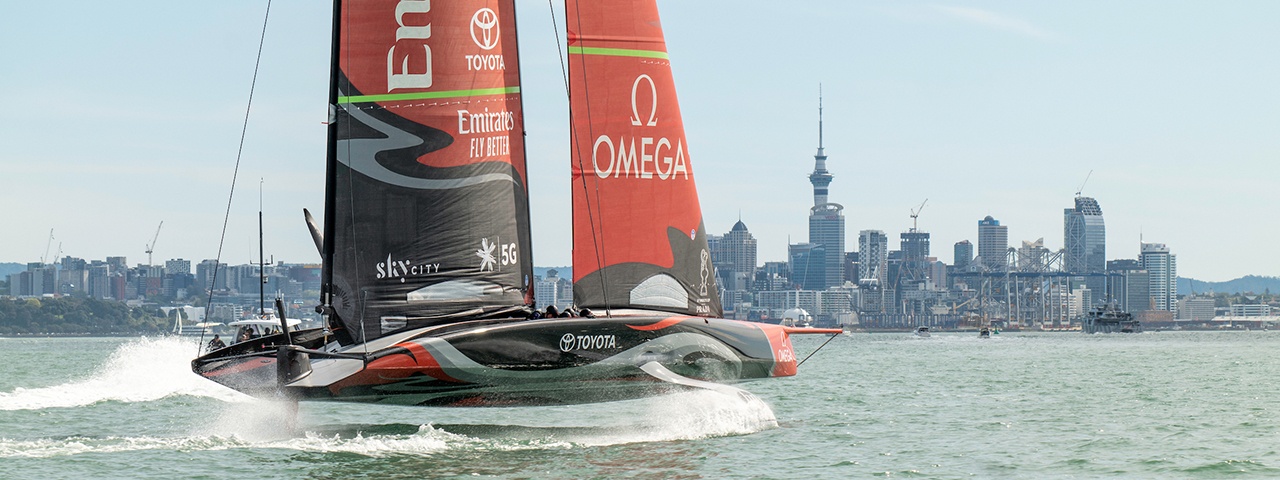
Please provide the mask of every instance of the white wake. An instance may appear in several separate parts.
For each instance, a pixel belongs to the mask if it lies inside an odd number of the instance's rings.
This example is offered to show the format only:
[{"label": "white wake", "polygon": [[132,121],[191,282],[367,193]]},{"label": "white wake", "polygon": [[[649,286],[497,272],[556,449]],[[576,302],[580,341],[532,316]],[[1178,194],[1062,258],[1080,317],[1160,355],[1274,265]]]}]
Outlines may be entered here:
[{"label": "white wake", "polygon": [[83,378],[59,385],[39,388],[17,388],[11,392],[0,392],[0,410],[34,410],[38,409],[78,407],[106,401],[139,402],[155,401],[173,395],[188,395],[214,398],[226,401],[244,401],[248,397],[200,377],[191,371],[190,362],[197,352],[195,340],[173,337],[143,338],[124,343],[101,365]]}]

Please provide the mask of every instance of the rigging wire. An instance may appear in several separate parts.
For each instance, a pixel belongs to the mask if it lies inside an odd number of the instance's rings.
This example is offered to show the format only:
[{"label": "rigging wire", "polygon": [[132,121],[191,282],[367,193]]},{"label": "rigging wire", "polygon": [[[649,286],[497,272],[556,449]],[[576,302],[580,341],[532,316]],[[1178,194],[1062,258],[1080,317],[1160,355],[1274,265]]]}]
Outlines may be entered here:
[{"label": "rigging wire", "polygon": [[[220,260],[225,241],[225,236],[228,226],[238,173],[242,157],[254,92],[264,46],[271,4],[271,0],[267,0],[262,29],[252,77],[246,109],[241,132],[227,205],[212,276],[209,285],[209,293],[206,308],[211,307],[214,288],[217,278],[217,273],[221,264]],[[200,341],[197,345],[197,357],[204,346],[204,329],[201,329]]]},{"label": "rigging wire", "polygon": [[[597,264],[597,270],[604,303],[605,317],[612,317],[611,306],[608,288],[605,253],[602,243],[602,234],[597,238],[597,225],[595,215],[590,206],[593,192],[597,204],[599,204],[599,181],[595,182],[594,191],[588,190],[586,173],[582,173],[582,186],[584,201],[588,203],[586,210],[590,227]],[[569,101],[570,126],[571,134],[574,138],[573,147],[577,157],[578,172],[586,172],[582,154],[581,143],[577,137],[573,111],[572,92],[570,88],[568,73],[564,73],[566,90]],[[584,101],[590,102],[589,84],[585,79],[585,57],[580,54],[580,60],[584,66],[583,73],[583,81]],[[586,110],[588,133],[588,139],[594,136],[591,110],[588,106]],[[562,54],[561,58],[562,72],[567,72],[566,62]],[[577,15],[578,30],[582,32],[581,15]],[[568,4],[566,0],[566,30],[568,26]],[[572,3],[576,11],[579,6],[576,0]],[[556,37],[557,49],[559,49],[559,39],[557,31]],[[553,26],[555,22],[553,9],[552,14]],[[603,230],[603,222],[598,229]],[[566,37],[566,50],[568,47],[568,41]],[[552,0],[548,0],[549,6]]]},{"label": "rigging wire", "polygon": [[831,334],[827,341],[825,342],[807,356],[797,364],[797,368],[819,351],[838,336],[842,334]]}]

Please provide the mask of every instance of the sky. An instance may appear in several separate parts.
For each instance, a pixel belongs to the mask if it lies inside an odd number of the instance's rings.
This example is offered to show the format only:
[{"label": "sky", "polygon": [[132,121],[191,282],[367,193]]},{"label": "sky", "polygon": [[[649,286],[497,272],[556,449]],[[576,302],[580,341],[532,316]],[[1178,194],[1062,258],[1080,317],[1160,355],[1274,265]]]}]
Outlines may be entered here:
[{"label": "sky", "polygon": [[[659,2],[708,234],[725,233],[740,217],[757,239],[760,262],[785,260],[787,244],[806,241],[821,84],[831,201],[845,205],[847,250],[855,250],[858,230],[884,230],[892,240],[911,226],[910,212],[927,199],[918,227],[932,234],[932,255],[950,264],[955,241],[977,241],[977,221],[989,214],[1009,227],[1010,245],[1041,238],[1052,251],[1063,247],[1063,215],[1077,191],[1097,199],[1105,215],[1108,259],[1137,258],[1140,240],[1167,244],[1178,257],[1178,275],[1216,282],[1250,274],[1280,276],[1275,206],[1280,204],[1280,61],[1279,1],[1254,1],[805,1],[704,0]],[[321,216],[330,14],[326,1],[273,1],[242,150],[240,144],[266,1],[182,2],[139,0],[123,4],[75,0],[67,2],[14,2],[0,19],[0,90],[7,92],[0,132],[0,262],[34,262],[57,253],[89,259],[126,255],[131,265],[141,263],[160,223],[153,261],[217,257],[234,172],[237,176],[221,259],[232,264],[256,260],[260,184],[267,255],[288,262],[319,262],[300,210]],[[517,0],[532,210],[534,263],[540,266],[570,265],[569,142],[566,96],[556,38],[564,8],[533,0]]]}]

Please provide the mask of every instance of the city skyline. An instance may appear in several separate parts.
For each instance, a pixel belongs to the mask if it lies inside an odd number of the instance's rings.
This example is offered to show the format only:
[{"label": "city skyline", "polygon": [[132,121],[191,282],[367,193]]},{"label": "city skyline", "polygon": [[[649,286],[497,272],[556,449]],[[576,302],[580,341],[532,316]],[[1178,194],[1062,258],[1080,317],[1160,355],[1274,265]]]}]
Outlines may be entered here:
[{"label": "city skyline", "polygon": [[[893,237],[911,227],[910,210],[929,197],[918,223],[937,246],[978,240],[974,223],[990,214],[1009,227],[1008,244],[1044,237],[1049,250],[1063,248],[1061,213],[1092,169],[1082,194],[1106,205],[1108,260],[1139,257],[1139,240],[1169,244],[1184,276],[1209,280],[1280,274],[1280,258],[1258,257],[1275,233],[1265,214],[1278,197],[1267,181],[1280,173],[1276,110],[1280,69],[1265,56],[1280,40],[1269,24],[1280,5],[1246,1],[1209,9],[1190,4],[1129,3],[1096,7],[989,2],[945,6],[922,2],[811,2],[780,9],[714,1],[660,3],[708,232],[727,232],[739,218],[753,228],[761,261],[786,260],[788,242],[804,242],[815,138],[813,112],[822,82],[831,201],[844,206],[846,237],[863,230],[880,230]],[[154,258],[215,258],[264,5],[161,5],[146,16],[104,5],[84,5],[73,11],[38,3],[15,5],[0,34],[10,45],[42,45],[0,52],[13,71],[0,84],[17,93],[12,108],[21,113],[0,134],[9,151],[0,157],[0,201],[8,207],[0,261],[26,263],[42,257],[50,228],[56,237],[48,250],[83,258],[123,256],[140,263],[160,221],[164,221]],[[318,261],[299,210],[321,211],[324,103],[328,64],[328,10],[321,6],[280,4],[273,7],[223,262],[238,263],[257,259],[256,180],[263,178],[268,255],[298,263]],[[532,195],[534,261],[541,265],[569,265],[568,124],[551,17],[538,2],[519,2]],[[64,29],[41,28],[23,18],[59,18]],[[934,255],[951,264],[950,248],[935,248]]]}]

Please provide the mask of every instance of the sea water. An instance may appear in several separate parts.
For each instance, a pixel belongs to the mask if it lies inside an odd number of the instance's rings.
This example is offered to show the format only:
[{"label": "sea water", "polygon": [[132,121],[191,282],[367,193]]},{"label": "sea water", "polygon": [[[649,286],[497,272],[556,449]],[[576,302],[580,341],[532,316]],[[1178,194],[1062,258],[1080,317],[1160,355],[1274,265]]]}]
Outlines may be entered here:
[{"label": "sea water", "polygon": [[[196,341],[182,338],[0,338],[0,478],[687,478],[828,478],[863,477],[948,478],[1159,478],[1280,477],[1280,422],[1274,384],[1280,370],[1280,333],[1255,332],[1150,332],[1137,335],[1005,332],[984,340],[971,333],[938,333],[923,339],[902,333],[840,335],[805,363],[796,377],[741,384],[762,401],[709,391],[688,392],[634,401],[568,407],[453,409],[303,403],[294,429],[281,405],[244,396],[189,373]],[[803,336],[795,341],[802,358],[828,338]]]}]

